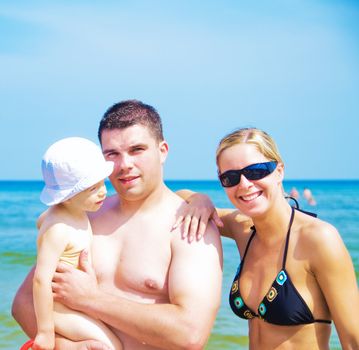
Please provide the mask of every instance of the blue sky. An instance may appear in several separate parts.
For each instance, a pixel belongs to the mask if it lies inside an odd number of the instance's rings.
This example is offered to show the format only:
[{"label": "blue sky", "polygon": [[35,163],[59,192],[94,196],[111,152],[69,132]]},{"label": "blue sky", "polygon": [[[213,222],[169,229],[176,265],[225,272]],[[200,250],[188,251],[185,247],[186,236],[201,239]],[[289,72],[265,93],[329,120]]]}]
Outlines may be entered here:
[{"label": "blue sky", "polygon": [[165,136],[170,146],[170,153],[165,168],[165,179],[216,179],[214,155],[219,138],[238,127],[256,126],[270,133],[276,140],[285,162],[287,179],[359,179],[358,151],[359,147],[359,3],[355,1],[336,0],[200,1],[191,0],[173,1],[99,1],[62,0],[54,2],[2,0],[0,6],[0,119],[2,131],[0,141],[0,179],[41,179],[40,163],[43,153],[50,144],[63,137],[82,136],[96,141],[97,125],[104,111],[115,102],[130,98],[136,98],[156,107],[163,119]]}]

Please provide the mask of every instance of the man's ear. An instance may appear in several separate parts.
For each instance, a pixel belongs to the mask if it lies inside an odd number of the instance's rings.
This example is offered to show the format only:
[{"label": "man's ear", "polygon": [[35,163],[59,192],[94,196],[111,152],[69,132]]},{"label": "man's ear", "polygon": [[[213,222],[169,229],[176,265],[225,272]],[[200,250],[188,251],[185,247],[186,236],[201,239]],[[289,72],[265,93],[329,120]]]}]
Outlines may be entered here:
[{"label": "man's ear", "polygon": [[165,141],[161,141],[159,144],[159,148],[160,154],[161,164],[165,164],[164,163],[167,157],[169,148],[167,142]]}]

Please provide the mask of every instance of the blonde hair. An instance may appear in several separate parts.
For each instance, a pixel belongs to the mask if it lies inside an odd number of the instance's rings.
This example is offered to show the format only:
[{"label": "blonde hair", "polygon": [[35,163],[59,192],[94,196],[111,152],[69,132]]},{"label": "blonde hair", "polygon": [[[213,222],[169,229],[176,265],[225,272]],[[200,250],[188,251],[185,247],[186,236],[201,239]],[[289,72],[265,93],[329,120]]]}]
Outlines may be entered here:
[{"label": "blonde hair", "polygon": [[283,163],[282,159],[277,148],[276,144],[270,135],[263,131],[259,129],[255,128],[241,128],[225,136],[220,142],[217,148],[216,155],[216,162],[218,167],[219,158],[223,151],[237,144],[253,144],[267,159]]}]

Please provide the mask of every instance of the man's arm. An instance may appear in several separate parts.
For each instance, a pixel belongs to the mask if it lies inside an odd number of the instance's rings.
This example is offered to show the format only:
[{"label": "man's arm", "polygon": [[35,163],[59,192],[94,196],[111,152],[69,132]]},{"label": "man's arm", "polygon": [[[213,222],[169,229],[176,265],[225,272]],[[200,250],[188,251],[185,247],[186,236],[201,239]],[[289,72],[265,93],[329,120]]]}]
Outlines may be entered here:
[{"label": "man's arm", "polygon": [[[18,290],[13,301],[12,308],[12,315],[17,322],[29,338],[33,339],[37,332],[36,319],[33,302],[33,291],[32,289],[35,265],[31,270]],[[91,340],[80,342],[73,342],[60,336],[56,336],[56,345],[55,349],[78,350],[110,350],[107,346],[99,342],[100,341]]]},{"label": "man's arm", "polygon": [[33,303],[32,283],[35,269],[35,265],[31,270],[18,290],[13,301],[12,308],[12,315],[17,322],[23,330],[30,338],[34,338],[37,332],[36,319]]},{"label": "man's arm", "polygon": [[209,225],[205,237],[201,240],[189,244],[181,238],[179,232],[174,234],[172,245],[172,258],[169,273],[169,303],[163,304],[143,304],[108,294],[98,288],[94,274],[89,264],[85,263],[83,267],[88,273],[62,266],[63,273],[55,274],[56,283],[54,287],[55,299],[71,307],[95,317],[144,343],[164,349],[201,349],[205,346],[215,319],[220,303],[222,272],[222,254],[221,245],[218,233],[214,225]]}]

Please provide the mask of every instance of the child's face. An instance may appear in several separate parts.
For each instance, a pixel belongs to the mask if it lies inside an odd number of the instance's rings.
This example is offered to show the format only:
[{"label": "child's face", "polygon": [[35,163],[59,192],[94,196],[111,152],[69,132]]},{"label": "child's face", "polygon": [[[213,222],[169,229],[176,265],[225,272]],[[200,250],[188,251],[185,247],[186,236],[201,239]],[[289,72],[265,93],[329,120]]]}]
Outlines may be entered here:
[{"label": "child's face", "polygon": [[79,193],[70,199],[71,204],[76,206],[77,208],[81,208],[82,210],[87,211],[93,212],[98,210],[102,205],[106,197],[107,192],[104,180],[102,180],[89,188]]}]

